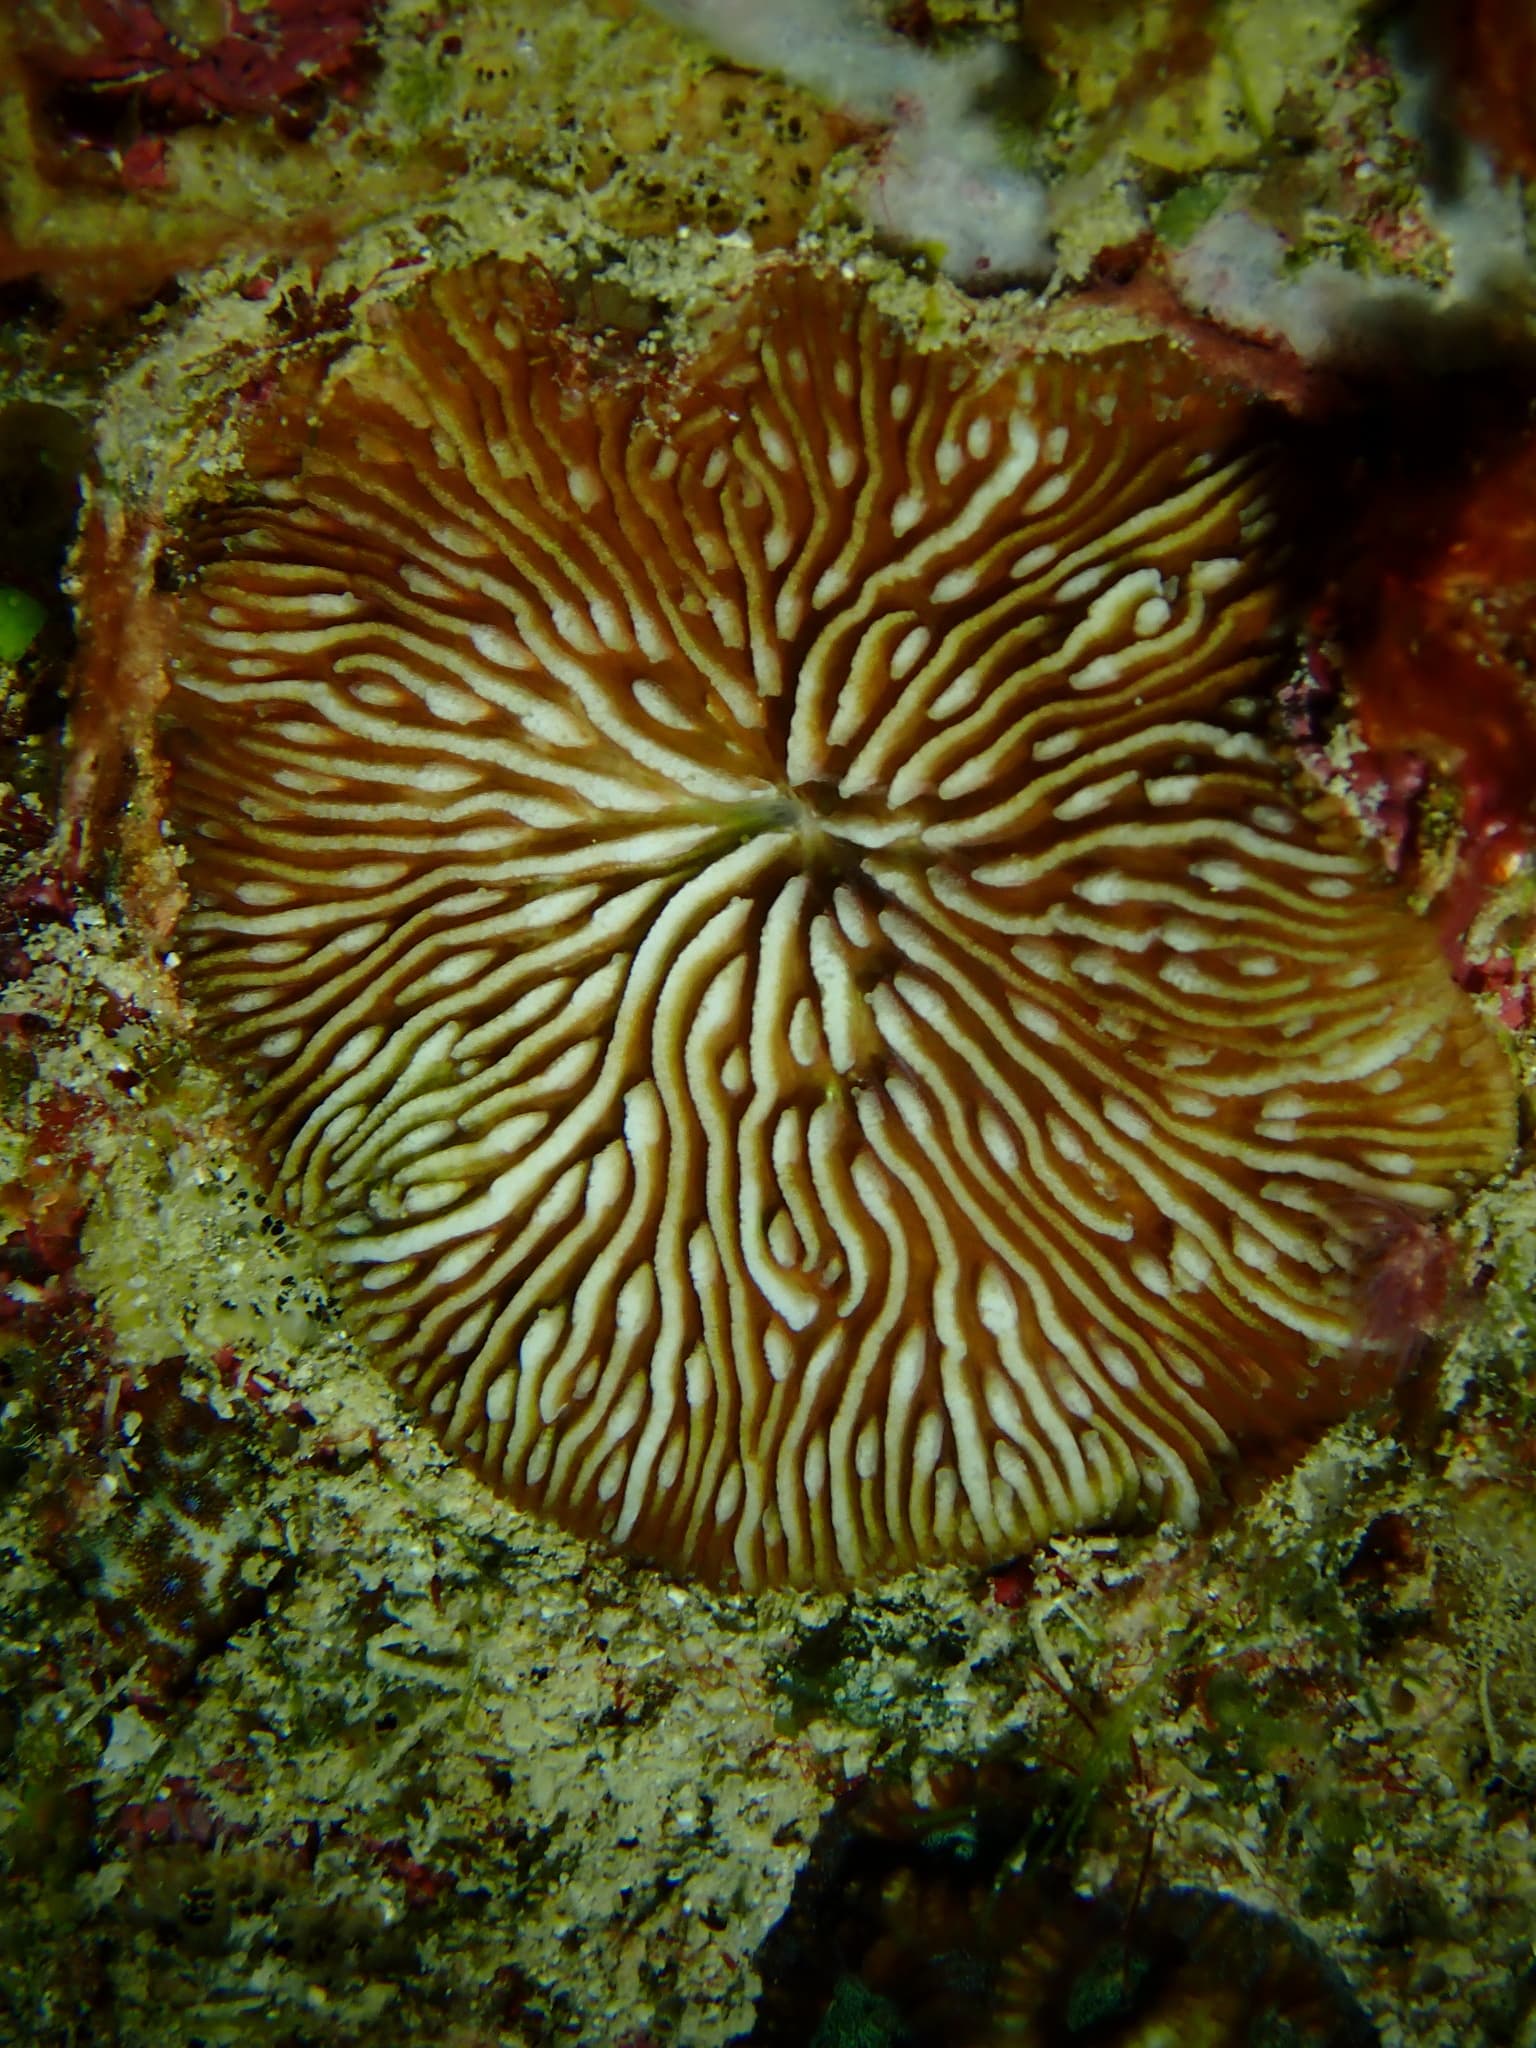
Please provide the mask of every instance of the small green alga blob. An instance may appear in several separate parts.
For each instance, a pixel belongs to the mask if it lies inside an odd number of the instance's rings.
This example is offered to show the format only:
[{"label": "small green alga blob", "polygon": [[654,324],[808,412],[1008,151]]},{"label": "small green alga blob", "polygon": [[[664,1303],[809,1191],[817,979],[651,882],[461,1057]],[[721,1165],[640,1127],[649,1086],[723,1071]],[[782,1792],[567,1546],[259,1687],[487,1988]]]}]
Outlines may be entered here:
[{"label": "small green alga blob", "polygon": [[11,587],[0,586],[0,662],[15,662],[27,651],[44,625],[47,615],[45,607],[25,592]]}]

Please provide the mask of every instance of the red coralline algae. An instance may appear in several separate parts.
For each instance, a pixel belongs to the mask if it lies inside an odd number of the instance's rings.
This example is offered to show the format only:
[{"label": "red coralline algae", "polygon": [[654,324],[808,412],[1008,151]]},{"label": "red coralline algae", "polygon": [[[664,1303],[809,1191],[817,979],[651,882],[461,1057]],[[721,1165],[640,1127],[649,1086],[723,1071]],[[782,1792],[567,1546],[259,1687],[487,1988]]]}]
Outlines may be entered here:
[{"label": "red coralline algae", "polygon": [[[1404,549],[1398,567],[1383,566],[1373,628],[1348,666],[1351,680],[1360,697],[1367,738],[1381,746],[1416,745],[1440,760],[1467,769],[1467,798],[1486,814],[1529,819],[1536,789],[1536,436],[1527,435],[1507,459],[1474,479],[1459,502],[1448,504],[1415,546]],[[1399,520],[1406,525],[1414,513],[1404,509]]]},{"label": "red coralline algae", "polygon": [[[1505,410],[1491,429],[1446,395],[1445,446],[1417,470],[1407,456],[1351,510],[1353,558],[1325,595],[1314,623],[1311,659],[1324,696],[1336,692],[1355,722],[1360,741],[1349,774],[1390,865],[1434,898],[1442,936],[1464,980],[1484,986],[1489,966],[1465,957],[1467,935],[1493,893],[1519,873],[1536,845],[1536,425],[1522,424],[1511,435]],[[1418,837],[1426,806],[1453,795],[1459,848],[1451,861],[1435,846],[1436,873],[1423,873]]]},{"label": "red coralline algae", "polygon": [[439,1898],[456,1890],[459,1880],[453,1872],[437,1869],[415,1858],[404,1839],[384,1840],[369,1839],[364,1845],[385,1877],[401,1884],[405,1907],[435,1904]]},{"label": "red coralline algae", "polygon": [[74,0],[71,7],[36,12],[36,30],[22,42],[23,57],[64,131],[86,142],[125,142],[124,170],[133,156],[135,182],[154,183],[163,156],[147,146],[147,139],[189,126],[241,115],[273,116],[286,133],[308,133],[318,119],[328,90],[350,97],[362,77],[367,54],[364,40],[376,0],[264,0],[250,7],[224,0],[222,34],[201,45],[168,27],[149,0]]},{"label": "red coralline algae", "polygon": [[146,191],[166,189],[170,182],[167,164],[167,146],[164,136],[144,135],[121,151],[120,171],[124,184],[132,189]]},{"label": "red coralline algae", "polygon": [[1536,177],[1536,11],[1527,0],[1462,0],[1462,5],[1435,7],[1437,37],[1449,80],[1452,111],[1467,134],[1490,151],[1501,172],[1525,178]]},{"label": "red coralline algae", "polygon": [[[81,1257],[79,1233],[85,1209],[65,1191],[55,1189],[36,1202],[0,1243],[0,1329],[28,1335],[52,1329],[71,1298],[70,1275]],[[11,1208],[0,1190],[0,1214]]]},{"label": "red coralline algae", "polygon": [[28,875],[0,891],[0,975],[9,980],[26,979],[34,969],[24,943],[27,934],[45,924],[70,924],[74,909],[73,889],[56,874]]},{"label": "red coralline algae", "polygon": [[167,1777],[162,1792],[152,1800],[127,1802],[115,1816],[114,1831],[125,1846],[133,1850],[189,1844],[199,1849],[211,1849],[224,1840],[247,1840],[253,1831],[249,1826],[227,1820],[198,1788],[196,1781],[184,1776]]}]

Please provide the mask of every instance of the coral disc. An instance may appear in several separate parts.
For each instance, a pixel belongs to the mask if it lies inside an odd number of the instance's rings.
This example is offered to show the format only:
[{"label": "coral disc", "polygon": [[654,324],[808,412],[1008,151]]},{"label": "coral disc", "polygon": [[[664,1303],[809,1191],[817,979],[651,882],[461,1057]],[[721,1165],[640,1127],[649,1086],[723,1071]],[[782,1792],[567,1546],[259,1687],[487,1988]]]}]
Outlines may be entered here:
[{"label": "coral disc", "polygon": [[1465,1177],[1497,1168],[1513,1139],[1508,1065],[1414,921],[1339,827],[1298,802],[1262,734],[1262,694],[1285,641],[1271,474],[1243,408],[1155,346],[1079,361],[924,352],[835,275],[771,266],[692,361],[615,365],[565,326],[547,283],[486,262],[375,312],[371,338],[329,372],[306,432],[256,450],[248,493],[199,516],[178,615],[169,703],[170,816],[188,851],[187,973],[205,1026],[253,1081],[250,1112],[283,1205],[321,1234],[370,1337],[451,1445],[516,1501],[681,1568],[748,1584],[846,1579],[930,1559],[1002,1559],[1049,1533],[1149,1506],[1184,1512],[1232,1436],[1279,1431],[1342,1402],[1340,1359],[1365,1348],[1362,1273],[1392,1220],[1440,1212]]}]

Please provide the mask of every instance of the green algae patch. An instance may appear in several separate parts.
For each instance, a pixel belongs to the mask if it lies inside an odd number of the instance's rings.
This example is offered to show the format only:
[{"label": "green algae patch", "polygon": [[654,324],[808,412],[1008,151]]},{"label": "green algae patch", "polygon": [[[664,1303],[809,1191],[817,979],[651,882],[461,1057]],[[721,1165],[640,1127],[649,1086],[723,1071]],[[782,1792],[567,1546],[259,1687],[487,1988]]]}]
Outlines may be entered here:
[{"label": "green algae patch", "polygon": [[1182,247],[1219,211],[1229,196],[1229,182],[1221,177],[1208,176],[1184,185],[1153,209],[1153,220],[1159,234],[1168,245],[1175,248]]},{"label": "green algae patch", "polygon": [[8,586],[0,586],[0,662],[13,663],[19,660],[29,649],[46,623],[47,613],[44,606],[24,591]]}]

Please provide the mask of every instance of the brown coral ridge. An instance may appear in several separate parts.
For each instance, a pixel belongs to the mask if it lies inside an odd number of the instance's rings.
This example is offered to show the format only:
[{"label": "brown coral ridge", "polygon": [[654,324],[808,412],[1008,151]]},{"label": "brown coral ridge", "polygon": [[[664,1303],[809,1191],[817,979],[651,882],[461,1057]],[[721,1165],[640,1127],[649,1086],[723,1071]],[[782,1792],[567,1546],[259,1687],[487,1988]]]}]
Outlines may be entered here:
[{"label": "brown coral ridge", "polygon": [[1274,476],[1245,407],[1157,345],[1076,361],[920,349],[836,274],[771,264],[691,362],[614,362],[569,328],[547,282],[486,261],[374,312],[366,342],[331,371],[306,433],[253,449],[249,493],[200,514],[172,635],[169,817],[187,852],[186,974],[207,1035],[249,1080],[249,1114],[283,1208],[318,1232],[368,1337],[453,1448],[517,1502],[684,1570],[747,1584],[847,1580],[937,1559],[1000,1560],[1057,1531],[1148,1510],[1188,1515],[1230,1444],[1336,1412],[1385,1370],[1364,1320],[1364,1271],[1396,1221],[1436,1217],[1513,1143],[1509,1066],[1415,921],[1338,823],[1297,799],[1264,735],[1264,697],[1286,643]]}]

